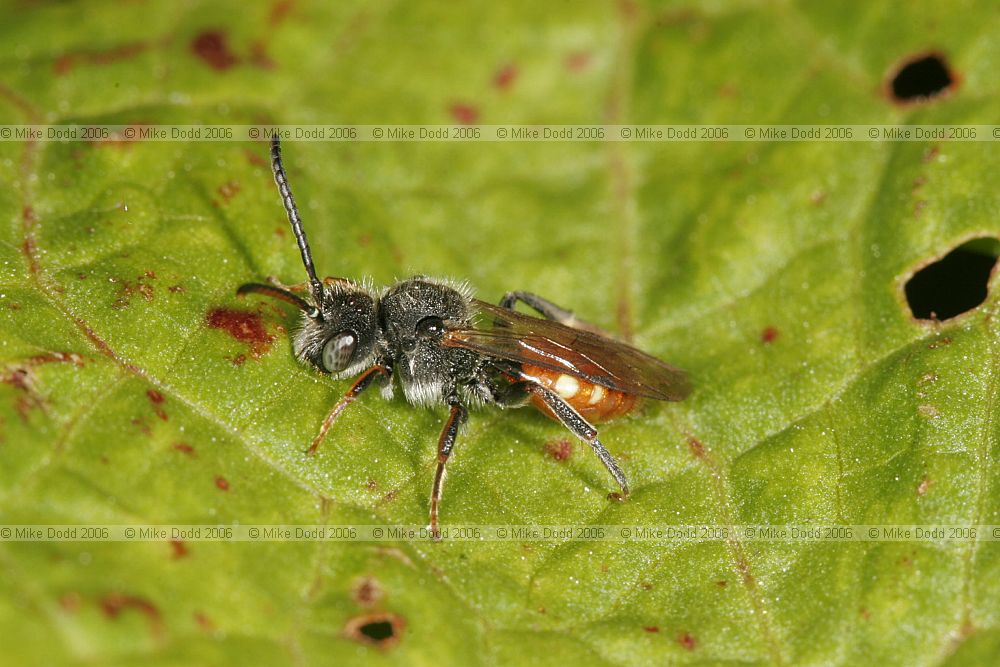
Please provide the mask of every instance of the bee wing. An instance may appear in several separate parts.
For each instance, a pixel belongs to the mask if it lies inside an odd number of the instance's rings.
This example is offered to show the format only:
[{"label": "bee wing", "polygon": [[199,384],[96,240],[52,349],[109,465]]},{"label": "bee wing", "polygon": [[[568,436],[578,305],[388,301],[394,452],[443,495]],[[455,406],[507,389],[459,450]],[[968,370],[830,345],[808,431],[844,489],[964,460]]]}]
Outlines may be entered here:
[{"label": "bee wing", "polygon": [[619,341],[547,320],[523,314],[475,299],[475,305],[488,325],[482,328],[449,329],[444,336],[445,346],[458,347],[514,362],[533,365],[579,377],[593,383],[627,393],[660,400],[683,400],[692,390],[685,373],[648,354]]}]

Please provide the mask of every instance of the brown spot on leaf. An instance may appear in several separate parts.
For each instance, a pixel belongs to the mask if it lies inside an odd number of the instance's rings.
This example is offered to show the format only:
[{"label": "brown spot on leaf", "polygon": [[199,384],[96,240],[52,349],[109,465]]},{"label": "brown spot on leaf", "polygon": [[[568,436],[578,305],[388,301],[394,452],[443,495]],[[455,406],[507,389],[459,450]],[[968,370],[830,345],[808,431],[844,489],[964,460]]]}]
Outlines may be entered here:
[{"label": "brown spot on leaf", "polygon": [[940,416],[940,412],[936,406],[929,404],[922,404],[918,406],[918,412],[923,416],[930,419],[936,419]]},{"label": "brown spot on leaf", "polygon": [[110,619],[117,619],[123,611],[132,610],[139,612],[146,617],[152,634],[158,637],[162,634],[162,623],[161,614],[158,608],[146,598],[118,593],[109,593],[100,600],[101,611]]},{"label": "brown spot on leaf", "polygon": [[952,343],[952,338],[945,336],[929,344],[928,344],[927,348],[932,350],[947,346]]},{"label": "brown spot on leaf", "polygon": [[725,588],[728,584],[727,580],[719,580],[715,582],[717,587],[721,588]]},{"label": "brown spot on leaf", "polygon": [[510,88],[518,76],[518,69],[512,64],[507,64],[498,69],[493,78],[493,83],[495,87],[501,90],[506,90]]},{"label": "brown spot on leaf", "polygon": [[927,164],[937,158],[940,153],[940,145],[934,144],[925,150],[921,160]]},{"label": "brown spot on leaf", "polygon": [[255,151],[247,149],[244,150],[244,154],[249,164],[260,167],[269,167],[269,163]]},{"label": "brown spot on leaf", "polygon": [[183,540],[173,539],[169,541],[172,551],[172,558],[179,559],[189,555],[189,550],[186,544]]},{"label": "brown spot on leaf", "polygon": [[407,566],[413,568],[415,563],[400,549],[397,547],[391,547],[377,546],[372,549],[374,553],[395,559]]},{"label": "brown spot on leaf", "polygon": [[224,357],[227,359],[235,366],[240,366],[244,364],[247,359],[246,355],[241,353],[232,357]]},{"label": "brown spot on leaf", "polygon": [[268,333],[264,326],[261,316],[258,312],[246,311],[223,308],[215,308],[206,315],[206,323],[209,327],[225,331],[235,339],[247,345],[254,357],[258,358],[267,352],[274,340],[273,336]]},{"label": "brown spot on leaf", "polygon": [[92,65],[106,65],[133,58],[149,49],[150,44],[142,42],[133,42],[104,50],[72,52],[60,55],[54,62],[54,71],[56,75],[64,75],[70,72],[77,64]]},{"label": "brown spot on leaf", "polygon": [[237,194],[241,191],[241,186],[236,181],[229,181],[218,187],[217,191],[225,203],[227,203]]},{"label": "brown spot on leaf", "polygon": [[196,454],[193,446],[187,443],[183,442],[178,442],[173,444],[173,449],[192,457],[196,456]]},{"label": "brown spot on leaf", "polygon": [[384,650],[388,650],[400,642],[405,628],[405,621],[401,616],[388,612],[377,612],[352,618],[346,624],[343,632],[346,637],[355,641]]},{"label": "brown spot on leaf", "polygon": [[938,373],[931,372],[927,372],[918,379],[917,384],[919,386],[924,386],[936,382],[939,378]]},{"label": "brown spot on leaf", "polygon": [[624,502],[625,498],[620,492],[610,492],[607,496],[608,500],[619,502]]},{"label": "brown spot on leaf", "polygon": [[658,626],[644,626],[644,631],[648,633],[659,633],[660,630]]},{"label": "brown spot on leaf", "polygon": [[75,613],[79,610],[81,602],[81,596],[75,592],[68,592],[59,597],[59,602],[60,606],[66,613]]},{"label": "brown spot on leaf", "polygon": [[583,51],[578,51],[568,55],[565,59],[564,64],[569,71],[575,72],[579,72],[587,68],[591,62],[591,53]]},{"label": "brown spot on leaf", "polygon": [[165,421],[168,420],[168,416],[162,406],[165,401],[165,399],[161,393],[154,389],[147,389],[146,394],[153,407],[155,413],[160,419]]},{"label": "brown spot on leaf", "polygon": [[677,643],[686,650],[693,651],[697,645],[695,638],[687,631],[682,631],[677,638]]},{"label": "brown spot on leaf", "polygon": [[769,344],[773,342],[778,338],[779,334],[778,329],[773,326],[768,326],[762,331],[761,336],[761,341],[766,344]]},{"label": "brown spot on leaf", "polygon": [[112,308],[119,310],[127,308],[130,304],[132,297],[138,294],[147,302],[152,302],[155,297],[155,288],[151,281],[156,279],[156,274],[151,271],[146,271],[137,277],[134,283],[128,280],[115,278],[111,278],[109,282],[116,283],[120,283],[119,291],[115,300],[112,304]]},{"label": "brown spot on leaf", "polygon": [[465,103],[455,103],[451,105],[449,112],[451,116],[457,123],[467,125],[473,124],[477,121],[479,114],[478,110],[475,106]]},{"label": "brown spot on leaf", "polygon": [[652,583],[647,581],[645,581],[640,583],[640,588],[645,591],[652,590],[654,587]]},{"label": "brown spot on leaf", "polygon": [[[30,233],[25,236],[21,246],[22,253],[27,259],[30,273],[37,276],[41,269],[38,260],[36,243],[34,237]],[[30,207],[26,207],[25,210],[30,212]]]},{"label": "brown spot on leaf", "polygon": [[147,419],[144,417],[133,417],[130,421],[131,425],[135,426],[137,428],[144,434],[148,436],[152,435],[152,430],[148,423]]},{"label": "brown spot on leaf", "polygon": [[705,458],[705,449],[703,444],[697,438],[693,437],[689,437],[688,442],[689,448],[693,456],[697,458]]},{"label": "brown spot on leaf", "polygon": [[48,403],[45,397],[37,388],[37,379],[34,369],[39,366],[52,363],[72,363],[78,367],[83,367],[83,357],[74,353],[53,352],[35,355],[19,363],[15,363],[0,369],[0,383],[9,385],[19,392],[16,398],[14,407],[20,418],[24,423],[28,422],[31,410],[39,409],[44,411],[47,407]]},{"label": "brown spot on leaf", "polygon": [[263,69],[273,69],[275,66],[275,62],[270,56],[267,49],[267,43],[263,40],[255,40],[250,46],[249,62],[256,67]]},{"label": "brown spot on leaf", "polygon": [[209,632],[214,632],[216,625],[204,612],[198,611],[193,614],[194,621],[202,631]]},{"label": "brown spot on leaf", "polygon": [[751,571],[749,563],[746,558],[744,553],[741,550],[736,556],[735,562],[737,570],[738,570],[746,587],[751,588],[756,586],[756,581]]},{"label": "brown spot on leaf", "polygon": [[352,596],[356,603],[362,606],[372,606],[379,602],[384,596],[381,586],[375,578],[370,576],[365,576],[358,579],[354,584]]},{"label": "brown spot on leaf", "polygon": [[558,439],[545,442],[544,447],[545,451],[550,457],[556,461],[564,461],[569,459],[573,452],[572,442],[565,438]]},{"label": "brown spot on leaf", "polygon": [[191,49],[194,54],[212,68],[220,71],[228,69],[239,63],[239,58],[230,50],[225,33],[220,30],[207,30],[198,34],[191,43]]},{"label": "brown spot on leaf", "polygon": [[215,486],[219,489],[223,491],[230,491],[230,485],[227,479],[221,476],[215,476]]},{"label": "brown spot on leaf", "polygon": [[268,18],[269,24],[273,27],[277,26],[283,22],[287,17],[295,4],[295,0],[279,0],[272,5]]}]

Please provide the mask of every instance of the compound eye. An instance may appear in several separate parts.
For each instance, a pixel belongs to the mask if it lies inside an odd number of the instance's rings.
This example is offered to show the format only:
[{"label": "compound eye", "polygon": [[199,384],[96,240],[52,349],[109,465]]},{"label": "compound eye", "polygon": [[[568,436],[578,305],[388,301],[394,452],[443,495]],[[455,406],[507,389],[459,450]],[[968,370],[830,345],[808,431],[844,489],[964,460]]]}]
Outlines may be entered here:
[{"label": "compound eye", "polygon": [[419,336],[426,337],[436,337],[442,335],[446,330],[444,322],[440,317],[434,316],[429,316],[418,321],[416,329]]},{"label": "compound eye", "polygon": [[329,372],[334,373],[342,371],[348,367],[353,357],[357,344],[356,336],[349,330],[335,335],[325,343],[322,353],[322,362],[325,369]]}]

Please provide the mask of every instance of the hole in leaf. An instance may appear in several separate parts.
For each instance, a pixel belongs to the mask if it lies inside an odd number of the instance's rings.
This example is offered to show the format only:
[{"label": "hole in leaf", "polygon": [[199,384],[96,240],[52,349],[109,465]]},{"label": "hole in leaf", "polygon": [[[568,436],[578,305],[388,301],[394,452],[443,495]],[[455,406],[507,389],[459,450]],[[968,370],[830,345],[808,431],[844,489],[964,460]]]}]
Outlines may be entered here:
[{"label": "hole in leaf", "polygon": [[890,82],[890,89],[893,99],[903,103],[926,100],[938,96],[954,85],[955,78],[942,55],[933,53],[916,56],[906,61],[895,71]]},{"label": "hole in leaf", "polygon": [[405,625],[403,619],[395,614],[387,613],[376,613],[352,618],[345,628],[345,634],[354,640],[383,649],[387,649],[399,642]]},{"label": "hole in leaf", "polygon": [[919,269],[907,282],[904,289],[908,305],[914,318],[928,320],[946,320],[967,312],[982,304],[988,296],[988,283],[1000,252],[1000,239],[985,237],[972,240],[955,248],[940,259]]},{"label": "hole in leaf", "polygon": [[362,625],[359,629],[360,633],[377,643],[380,643],[394,637],[394,626],[388,621],[373,621]]}]

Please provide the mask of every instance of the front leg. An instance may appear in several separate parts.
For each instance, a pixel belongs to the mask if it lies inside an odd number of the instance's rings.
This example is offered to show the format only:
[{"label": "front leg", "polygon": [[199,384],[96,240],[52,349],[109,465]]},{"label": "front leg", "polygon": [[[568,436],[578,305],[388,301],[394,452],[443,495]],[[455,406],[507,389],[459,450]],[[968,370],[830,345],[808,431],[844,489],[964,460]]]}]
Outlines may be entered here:
[{"label": "front leg", "polygon": [[379,379],[391,381],[392,369],[391,364],[387,363],[377,364],[362,373],[350,388],[331,410],[325,419],[307,452],[310,455],[315,453],[333,424],[344,410],[357,399],[359,395],[372,384],[374,380]]},{"label": "front leg", "polygon": [[430,504],[430,526],[432,535],[435,540],[441,540],[438,525],[439,508],[442,494],[445,471],[445,465],[454,447],[460,426],[467,420],[467,409],[461,405],[457,396],[453,394],[448,397],[447,401],[451,408],[450,413],[439,438],[437,466],[433,483]]}]

